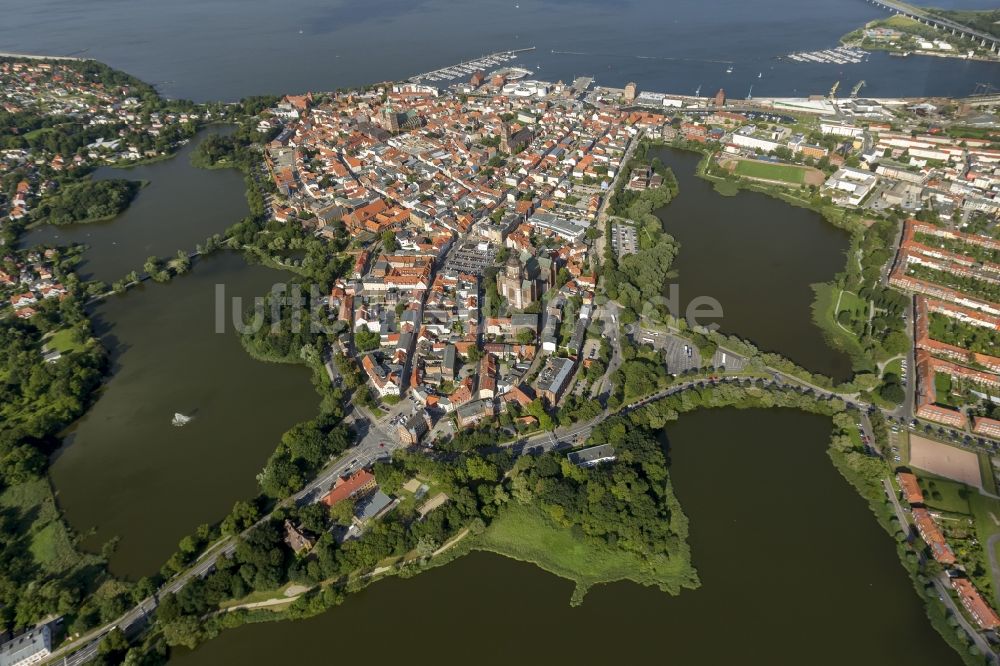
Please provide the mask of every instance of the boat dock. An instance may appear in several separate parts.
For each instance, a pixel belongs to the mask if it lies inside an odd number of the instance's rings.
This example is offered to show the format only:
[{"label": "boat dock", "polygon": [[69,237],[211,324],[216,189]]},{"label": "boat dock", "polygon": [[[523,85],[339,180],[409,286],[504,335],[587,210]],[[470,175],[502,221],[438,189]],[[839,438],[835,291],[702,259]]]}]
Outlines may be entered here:
[{"label": "boat dock", "polygon": [[870,53],[859,48],[846,46],[841,46],[836,48],[809,52],[803,52],[793,53],[780,57],[797,62],[808,62],[830,64],[856,64],[866,60]]},{"label": "boat dock", "polygon": [[435,82],[442,81],[447,82],[469,76],[478,70],[486,71],[500,67],[517,58],[517,54],[535,50],[534,46],[529,47],[493,53],[428,72],[415,75],[408,79],[412,84],[426,81]]}]

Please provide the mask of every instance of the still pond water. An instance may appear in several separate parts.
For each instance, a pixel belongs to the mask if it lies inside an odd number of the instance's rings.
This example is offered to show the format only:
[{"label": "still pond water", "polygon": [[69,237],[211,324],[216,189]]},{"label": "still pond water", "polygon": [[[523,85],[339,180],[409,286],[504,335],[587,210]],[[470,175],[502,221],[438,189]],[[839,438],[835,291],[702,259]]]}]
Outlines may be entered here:
[{"label": "still pond water", "polygon": [[722,319],[704,322],[718,324],[722,332],[748,339],[764,351],[777,351],[806,368],[841,381],[851,378],[850,357],[826,344],[821,330],[812,322],[813,283],[829,282],[845,265],[849,239],[847,233],[832,226],[818,214],[757,192],[741,191],[734,196],[721,196],[710,182],[694,175],[701,154],[663,147],[649,153],[671,167],[679,183],[679,195],[658,213],[667,232],[680,242],[680,252],[675,261],[682,314],[691,300],[704,295],[718,300],[723,312]]},{"label": "still pond water", "polygon": [[84,244],[87,248],[77,272],[85,280],[101,280],[110,284],[134,270],[141,273],[143,264],[148,256],[171,257],[179,250],[193,251],[198,243],[240,221],[248,213],[243,176],[237,170],[225,169],[209,171],[192,166],[189,157],[199,142],[209,135],[230,133],[234,128],[216,126],[202,131],[170,159],[127,168],[101,167],[93,173],[95,179],[119,178],[147,182],[125,212],[109,221],[77,225],[46,225],[35,228],[22,237],[23,246]]},{"label": "still pond water", "polygon": [[179,650],[170,663],[179,666],[285,664],[290,653],[303,663],[370,661],[464,666],[468,664],[614,664],[625,663],[871,666],[956,666],[962,662],[930,627],[921,602],[897,558],[893,540],[878,527],[867,506],[835,470],[825,452],[830,432],[829,419],[789,410],[728,410],[693,412],[668,428],[672,476],[678,497],[691,522],[691,546],[703,587],[674,597],[626,582],[592,588],[581,607],[569,607],[573,585],[533,566],[485,553],[474,553],[408,580],[384,579],[322,615],[308,620],[248,626],[226,632],[193,652]]}]

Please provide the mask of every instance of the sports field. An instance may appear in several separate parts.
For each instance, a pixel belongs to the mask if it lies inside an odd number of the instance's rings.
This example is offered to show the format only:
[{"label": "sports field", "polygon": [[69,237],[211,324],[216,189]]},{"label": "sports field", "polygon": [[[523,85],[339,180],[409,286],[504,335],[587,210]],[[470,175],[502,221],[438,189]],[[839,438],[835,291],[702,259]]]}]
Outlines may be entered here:
[{"label": "sports field", "polygon": [[913,467],[946,478],[961,482],[973,487],[982,489],[982,481],[979,463],[979,458],[976,453],[942,443],[911,433],[910,438],[910,457],[909,464]]},{"label": "sports field", "polygon": [[806,170],[798,166],[747,160],[739,160],[736,165],[735,173],[741,176],[760,179],[786,182],[794,184],[800,184],[805,182]]}]

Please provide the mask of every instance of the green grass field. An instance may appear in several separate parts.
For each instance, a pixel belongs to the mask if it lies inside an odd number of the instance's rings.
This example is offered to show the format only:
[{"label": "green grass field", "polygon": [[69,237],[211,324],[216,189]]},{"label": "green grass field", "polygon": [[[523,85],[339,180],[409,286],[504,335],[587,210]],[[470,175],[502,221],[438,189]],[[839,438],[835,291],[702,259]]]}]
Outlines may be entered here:
[{"label": "green grass field", "polygon": [[575,582],[577,586],[573,596],[573,603],[580,603],[588,588],[594,585],[622,580],[629,580],[676,594],[682,588],[692,589],[700,585],[690,562],[690,553],[686,550],[670,559],[654,565],[629,552],[617,549],[555,525],[539,509],[509,505],[490,525],[475,544],[476,548],[490,551],[515,559],[532,563],[549,572]]},{"label": "green grass field", "polygon": [[[837,320],[837,301],[841,292],[840,288],[831,283],[811,284],[814,294],[814,300],[812,306],[812,316],[814,323],[822,329],[829,343],[849,355],[856,371],[865,370],[870,363],[857,337],[849,328],[842,327]],[[850,292],[844,292],[839,309],[854,308],[859,312],[864,309],[865,302]]]},{"label": "green grass field", "polygon": [[930,508],[950,513],[971,514],[972,510],[970,502],[972,495],[978,495],[978,489],[972,489],[964,484],[932,475],[920,471],[919,476],[925,497],[925,504]]},{"label": "green grass field", "polygon": [[800,184],[805,182],[805,170],[798,166],[743,160],[739,160],[734,171],[739,176],[785,182],[793,184]]},{"label": "green grass field", "polygon": [[950,375],[940,372],[935,372],[934,382],[936,395],[936,400],[937,404],[947,406],[952,404],[950,395],[952,386],[952,380]]},{"label": "green grass field", "polygon": [[740,189],[738,184],[727,180],[722,180],[714,182],[714,188],[716,192],[723,196],[734,196],[739,193]]},{"label": "green grass field", "polygon": [[30,141],[38,138],[42,136],[57,131],[53,128],[49,127],[44,127],[30,131],[24,135],[25,139]]},{"label": "green grass field", "polygon": [[898,434],[897,432],[897,445],[899,449],[899,453],[901,458],[901,465],[908,465],[910,457],[909,432],[903,427]]},{"label": "green grass field", "polygon": [[48,337],[43,341],[47,348],[54,349],[64,354],[72,352],[78,352],[83,349],[83,345],[74,340],[72,329],[61,329]]},{"label": "green grass field", "polygon": [[839,300],[839,307],[836,315],[839,316],[841,312],[849,312],[853,318],[867,320],[869,307],[868,302],[851,291],[845,290],[838,290]]},{"label": "green grass field", "polygon": [[[979,548],[980,552],[972,554],[972,559],[979,561],[986,571],[978,574],[976,584],[984,590],[984,594],[988,591],[1000,599],[1000,591],[993,589],[992,577],[989,571],[989,555],[987,551],[990,537],[1000,533],[1000,500],[980,494],[979,489],[961,483],[922,472],[918,473],[925,497],[925,503],[928,508],[942,512],[953,520],[958,516],[971,516],[977,540],[970,542],[960,542],[954,546],[959,549],[966,548]],[[995,548],[1000,550],[1000,542]],[[950,524],[947,519],[944,524]]]},{"label": "green grass field", "polygon": [[28,549],[39,566],[50,574],[65,574],[78,567],[97,563],[101,560],[97,556],[84,554],[76,550],[73,540],[61,518],[47,479],[38,479],[7,488],[0,495],[0,508],[11,510],[17,515],[16,531],[25,535]]}]

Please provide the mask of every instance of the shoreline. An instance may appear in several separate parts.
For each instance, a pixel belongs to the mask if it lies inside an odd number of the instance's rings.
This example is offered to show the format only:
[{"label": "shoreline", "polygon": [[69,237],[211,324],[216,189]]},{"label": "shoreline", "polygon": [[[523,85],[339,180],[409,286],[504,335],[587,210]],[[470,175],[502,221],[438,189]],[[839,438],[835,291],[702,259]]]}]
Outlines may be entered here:
[{"label": "shoreline", "polygon": [[94,58],[88,58],[73,56],[65,56],[32,54],[9,52],[0,52],[0,58],[42,60],[51,60],[70,61],[83,62],[95,60]]}]

